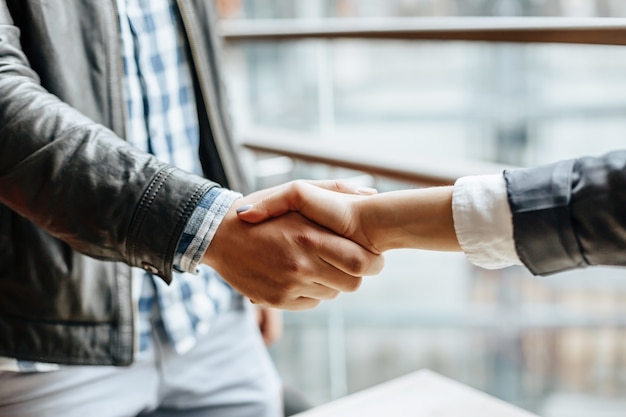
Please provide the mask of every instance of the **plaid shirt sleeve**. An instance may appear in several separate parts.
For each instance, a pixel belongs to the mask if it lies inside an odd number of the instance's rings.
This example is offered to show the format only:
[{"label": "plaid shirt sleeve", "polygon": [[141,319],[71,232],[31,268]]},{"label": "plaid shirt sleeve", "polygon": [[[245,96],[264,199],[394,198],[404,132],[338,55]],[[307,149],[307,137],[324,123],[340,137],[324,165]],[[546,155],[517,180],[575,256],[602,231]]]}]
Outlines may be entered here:
[{"label": "plaid shirt sleeve", "polygon": [[198,272],[198,266],[211,241],[227,212],[236,199],[240,198],[241,194],[222,188],[213,188],[205,194],[192,214],[187,224],[178,244],[174,259],[174,269],[179,272],[187,272],[195,274]]}]

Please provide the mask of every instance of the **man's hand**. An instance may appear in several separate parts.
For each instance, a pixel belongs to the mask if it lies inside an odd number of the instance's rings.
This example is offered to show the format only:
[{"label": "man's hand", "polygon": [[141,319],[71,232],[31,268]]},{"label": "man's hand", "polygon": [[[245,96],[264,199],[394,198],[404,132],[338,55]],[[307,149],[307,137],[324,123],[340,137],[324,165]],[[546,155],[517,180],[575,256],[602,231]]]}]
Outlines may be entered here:
[{"label": "man's hand", "polygon": [[[286,309],[297,310],[315,307],[322,300],[333,299],[342,291],[351,292],[359,288],[363,275],[376,275],[382,268],[384,262],[382,256],[370,252],[359,245],[314,223],[297,213],[289,213],[257,225],[249,224],[239,220],[236,211],[237,207],[256,202],[273,193],[281,192],[286,186],[279,187],[254,193],[239,200],[228,212],[219,227],[202,261],[216,269],[229,284],[256,303]],[[350,191],[345,184],[332,182],[318,184],[339,191]]]}]

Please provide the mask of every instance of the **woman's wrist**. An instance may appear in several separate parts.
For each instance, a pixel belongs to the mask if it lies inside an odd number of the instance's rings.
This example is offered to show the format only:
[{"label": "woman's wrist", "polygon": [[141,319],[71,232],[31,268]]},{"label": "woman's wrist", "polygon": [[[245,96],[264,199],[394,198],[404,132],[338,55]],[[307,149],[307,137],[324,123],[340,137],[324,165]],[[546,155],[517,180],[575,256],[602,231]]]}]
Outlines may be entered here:
[{"label": "woman's wrist", "polygon": [[381,251],[397,248],[411,248],[454,251],[460,250],[456,236],[452,214],[452,187],[435,187],[429,188],[388,192],[379,194],[363,200],[359,203],[362,221],[362,229],[372,245]]}]

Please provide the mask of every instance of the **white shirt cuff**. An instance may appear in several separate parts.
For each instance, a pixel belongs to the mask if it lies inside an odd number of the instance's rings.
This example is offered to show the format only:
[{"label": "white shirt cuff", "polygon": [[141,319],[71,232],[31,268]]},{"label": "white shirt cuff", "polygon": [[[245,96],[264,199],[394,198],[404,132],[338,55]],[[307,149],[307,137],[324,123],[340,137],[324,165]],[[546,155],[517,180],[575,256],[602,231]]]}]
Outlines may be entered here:
[{"label": "white shirt cuff", "polygon": [[507,196],[506,185],[502,174],[496,175],[472,176],[459,178],[454,185],[452,205],[454,222],[457,238],[469,261],[478,266],[489,269],[493,269],[522,264],[516,252],[513,233],[512,217]]}]

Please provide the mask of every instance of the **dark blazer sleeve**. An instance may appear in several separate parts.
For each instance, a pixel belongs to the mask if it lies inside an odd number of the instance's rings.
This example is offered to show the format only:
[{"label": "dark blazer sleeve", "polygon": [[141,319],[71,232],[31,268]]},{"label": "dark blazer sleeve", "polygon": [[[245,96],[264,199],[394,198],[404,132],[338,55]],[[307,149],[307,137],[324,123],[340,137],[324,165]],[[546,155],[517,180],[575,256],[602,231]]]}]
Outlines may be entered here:
[{"label": "dark blazer sleeve", "polygon": [[626,151],[615,151],[600,157],[588,157],[531,168],[504,171],[504,175],[512,214],[515,244],[518,255],[525,266],[535,275],[545,275],[592,265],[626,265]]}]

